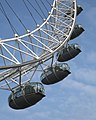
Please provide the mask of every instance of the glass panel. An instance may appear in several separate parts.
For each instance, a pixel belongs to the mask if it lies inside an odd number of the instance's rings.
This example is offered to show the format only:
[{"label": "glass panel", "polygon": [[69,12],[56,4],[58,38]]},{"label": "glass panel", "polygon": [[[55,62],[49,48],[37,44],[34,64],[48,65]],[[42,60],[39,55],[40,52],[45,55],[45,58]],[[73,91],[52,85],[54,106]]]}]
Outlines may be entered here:
[{"label": "glass panel", "polygon": [[38,82],[31,82],[33,83],[29,83],[31,84],[27,86],[26,84],[25,89],[25,94],[35,93],[39,92],[43,94],[44,94],[44,88],[42,84]]},{"label": "glass panel", "polygon": [[44,95],[44,88],[42,84],[38,83],[37,90],[37,92],[43,93]]},{"label": "glass panel", "polygon": [[77,44],[75,44],[75,48],[81,49],[79,48],[81,47]]},{"label": "glass panel", "polygon": [[12,90],[14,91],[12,92],[16,93],[20,91],[21,91],[21,87],[19,87]]},{"label": "glass panel", "polygon": [[31,88],[29,85],[25,87],[25,94],[30,94],[31,90],[30,88]]},{"label": "glass panel", "polygon": [[14,94],[13,95],[14,99],[17,98],[17,93],[16,93]]},{"label": "glass panel", "polygon": [[16,97],[18,97],[22,96],[22,91],[20,91],[16,93]]},{"label": "glass panel", "polygon": [[47,71],[44,70],[40,77],[41,80],[45,78],[47,78],[45,77],[53,73],[52,67],[50,67],[45,70]]}]

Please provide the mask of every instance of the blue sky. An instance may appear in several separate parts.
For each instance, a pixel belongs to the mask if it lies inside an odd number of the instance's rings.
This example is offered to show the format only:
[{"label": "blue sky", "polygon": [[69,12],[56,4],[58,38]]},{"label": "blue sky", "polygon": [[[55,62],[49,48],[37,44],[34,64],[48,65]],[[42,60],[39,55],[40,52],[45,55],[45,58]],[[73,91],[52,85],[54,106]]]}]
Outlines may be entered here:
[{"label": "blue sky", "polygon": [[49,86],[45,86],[46,88],[46,96],[44,99],[34,106],[26,109],[17,111],[10,108],[9,107],[7,102],[7,98],[9,95],[8,91],[4,91],[0,90],[0,120],[16,120],[20,119],[27,120],[53,120],[96,120],[96,33],[95,35],[96,27],[96,0],[77,0],[79,5],[80,4],[83,8],[83,12],[77,17],[77,23],[82,24],[83,28],[84,26],[85,31],[82,35],[70,42],[74,43],[78,43],[81,47],[82,52],[74,59],[68,62],[69,65],[71,69],[71,74],[64,80],[54,85]]}]

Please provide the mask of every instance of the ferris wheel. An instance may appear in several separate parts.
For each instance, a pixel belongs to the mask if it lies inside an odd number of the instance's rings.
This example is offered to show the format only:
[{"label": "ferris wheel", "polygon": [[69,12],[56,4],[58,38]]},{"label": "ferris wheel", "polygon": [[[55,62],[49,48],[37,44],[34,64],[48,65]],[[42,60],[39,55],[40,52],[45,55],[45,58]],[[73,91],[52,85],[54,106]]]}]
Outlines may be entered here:
[{"label": "ferris wheel", "polygon": [[13,2],[12,0],[5,0],[2,2],[0,2],[0,13],[2,17],[3,25],[2,29],[4,32],[1,31],[0,48],[0,89],[12,91],[9,97],[9,106],[15,109],[23,109],[33,105],[40,101],[45,95],[44,88],[43,84],[49,85],[50,84],[54,84],[62,80],[66,77],[71,73],[68,64],[64,62],[69,60],[73,58],[81,52],[80,48],[78,44],[69,44],[69,41],[80,35],[84,30],[82,26],[76,24],[76,18],[80,13],[83,10],[81,6],[77,5],[76,0],[17,0]]}]

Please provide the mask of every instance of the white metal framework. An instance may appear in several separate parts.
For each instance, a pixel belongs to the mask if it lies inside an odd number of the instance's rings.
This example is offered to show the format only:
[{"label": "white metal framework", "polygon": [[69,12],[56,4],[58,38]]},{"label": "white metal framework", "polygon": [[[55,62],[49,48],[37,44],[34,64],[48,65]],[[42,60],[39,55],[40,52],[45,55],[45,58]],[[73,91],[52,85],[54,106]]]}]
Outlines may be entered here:
[{"label": "white metal framework", "polygon": [[[74,28],[76,16],[76,0],[54,0],[53,3],[52,8],[47,18],[42,21],[44,22],[40,25],[37,24],[37,25],[36,29],[32,30],[33,31],[27,30],[26,33],[27,34],[19,35],[16,33],[15,33],[13,38],[3,39],[1,37],[0,42],[0,88],[2,89],[6,89],[11,90],[11,88],[24,84],[26,81],[30,81],[32,77],[35,73],[35,71],[39,71],[38,66],[39,66],[43,63],[51,58],[54,54],[56,52],[70,40],[70,37]],[[23,79],[21,80],[20,78],[25,76],[29,73],[31,73],[31,77],[25,80]]]}]

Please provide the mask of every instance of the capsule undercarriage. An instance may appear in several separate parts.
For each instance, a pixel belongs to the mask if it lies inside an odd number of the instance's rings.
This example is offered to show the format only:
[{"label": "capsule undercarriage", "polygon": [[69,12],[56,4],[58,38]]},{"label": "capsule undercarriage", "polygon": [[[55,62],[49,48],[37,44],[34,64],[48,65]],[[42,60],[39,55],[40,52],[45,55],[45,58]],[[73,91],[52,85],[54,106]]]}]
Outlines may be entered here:
[{"label": "capsule undercarriage", "polygon": [[16,91],[14,92],[10,95],[8,99],[9,105],[11,108],[16,109],[23,109],[31,106],[37,104],[35,103],[39,102],[44,96],[45,98],[44,89],[41,83],[37,83],[37,82],[33,85],[31,85],[32,83],[29,85],[24,86],[23,88],[19,87],[19,88],[14,90]]},{"label": "capsule undercarriage", "polygon": [[[83,10],[83,8],[79,5],[77,5],[77,17]],[[74,17],[73,14],[74,16],[74,11],[72,10],[67,10],[66,14],[72,17]]]},{"label": "capsule undercarriage", "polygon": [[9,102],[9,106],[14,109],[23,109],[31,106],[34,105],[41,100],[41,99],[45,96],[39,93],[38,94],[32,93],[30,93],[32,94],[25,95],[18,98],[15,98]]},{"label": "capsule undercarriage", "polygon": [[45,70],[44,71],[41,75],[40,79],[41,77],[41,81],[42,83],[47,85],[54,84],[62,80],[70,74],[72,72],[70,72],[68,64],[62,63],[60,63],[56,65],[50,67]]},{"label": "capsule undercarriage", "polygon": [[81,51],[80,46],[77,44],[70,44],[72,45],[68,45],[68,46],[61,49],[57,54],[57,61],[62,62],[64,62],[72,59],[78,55]]},{"label": "capsule undercarriage", "polygon": [[74,29],[71,35],[70,40],[71,40],[79,36],[79,34],[80,36],[83,31],[84,33],[84,28],[80,25],[76,24],[78,25],[75,25]]}]

